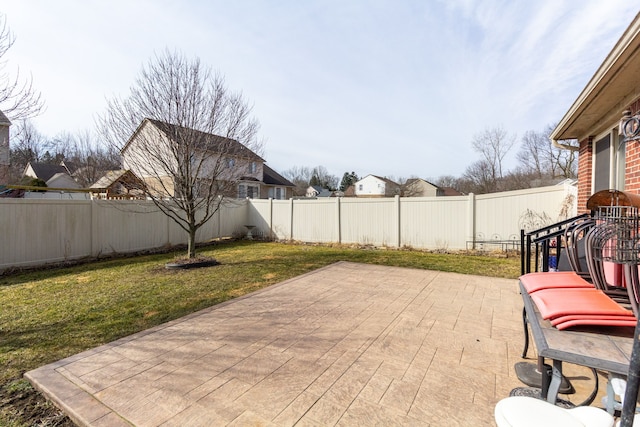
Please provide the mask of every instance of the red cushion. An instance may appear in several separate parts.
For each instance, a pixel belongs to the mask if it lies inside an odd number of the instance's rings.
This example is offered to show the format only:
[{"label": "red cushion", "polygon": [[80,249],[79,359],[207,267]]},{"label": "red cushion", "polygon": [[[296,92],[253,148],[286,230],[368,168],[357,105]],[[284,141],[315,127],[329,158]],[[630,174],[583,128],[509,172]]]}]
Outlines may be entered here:
[{"label": "red cushion", "polygon": [[575,326],[604,326],[627,327],[635,327],[637,323],[637,319],[628,319],[624,317],[620,319],[591,319],[589,318],[572,320],[565,322],[557,324],[556,327],[557,329],[562,330]]},{"label": "red cushion", "polygon": [[535,303],[544,319],[552,319],[560,316],[571,315],[591,314],[598,315],[616,315],[633,314],[630,310],[625,309],[601,291],[594,288],[573,288],[571,289],[545,289],[531,294],[531,298]]},{"label": "red cushion", "polygon": [[561,288],[590,288],[595,289],[593,284],[591,284],[574,272],[537,272],[526,274],[520,277],[520,281],[525,289],[530,294],[544,289]]},{"label": "red cushion", "polygon": [[617,315],[586,315],[572,315],[560,316],[550,320],[550,323],[554,326],[564,322],[578,320],[617,320],[615,321],[624,320],[630,320],[635,322],[636,320],[635,316],[631,315],[631,316],[625,314]]}]

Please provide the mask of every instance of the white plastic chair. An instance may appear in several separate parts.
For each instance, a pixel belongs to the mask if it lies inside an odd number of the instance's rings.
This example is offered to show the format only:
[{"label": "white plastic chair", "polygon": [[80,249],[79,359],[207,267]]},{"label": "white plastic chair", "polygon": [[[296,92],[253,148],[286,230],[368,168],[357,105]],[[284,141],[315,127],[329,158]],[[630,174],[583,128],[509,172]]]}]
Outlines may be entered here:
[{"label": "white plastic chair", "polygon": [[504,398],[496,404],[494,413],[497,427],[614,427],[615,419],[609,413],[596,407],[584,406],[568,409],[553,405],[545,401],[531,397],[519,396]]}]

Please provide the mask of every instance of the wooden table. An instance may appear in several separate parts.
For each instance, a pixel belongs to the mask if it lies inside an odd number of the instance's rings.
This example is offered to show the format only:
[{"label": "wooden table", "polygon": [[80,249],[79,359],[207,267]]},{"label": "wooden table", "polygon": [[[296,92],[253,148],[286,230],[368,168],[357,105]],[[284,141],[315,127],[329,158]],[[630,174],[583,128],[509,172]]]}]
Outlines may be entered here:
[{"label": "wooden table", "polygon": [[629,367],[629,361],[632,349],[634,328],[624,327],[588,327],[574,328],[562,331],[555,328],[549,321],[542,318],[535,304],[521,283],[520,290],[522,295],[527,316],[539,356],[552,360],[552,377],[546,397],[547,401],[555,404],[562,377],[562,361],[627,376]]}]

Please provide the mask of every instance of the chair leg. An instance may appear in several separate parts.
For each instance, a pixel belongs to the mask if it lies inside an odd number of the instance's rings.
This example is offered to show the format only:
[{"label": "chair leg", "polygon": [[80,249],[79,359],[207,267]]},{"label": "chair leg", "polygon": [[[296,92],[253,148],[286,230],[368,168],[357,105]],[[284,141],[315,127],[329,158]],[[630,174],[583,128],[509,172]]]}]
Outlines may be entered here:
[{"label": "chair leg", "polygon": [[524,341],[524,347],[523,352],[521,357],[525,359],[528,351],[529,343],[528,322],[525,308],[523,308],[522,316],[523,320],[524,336],[525,343]]}]

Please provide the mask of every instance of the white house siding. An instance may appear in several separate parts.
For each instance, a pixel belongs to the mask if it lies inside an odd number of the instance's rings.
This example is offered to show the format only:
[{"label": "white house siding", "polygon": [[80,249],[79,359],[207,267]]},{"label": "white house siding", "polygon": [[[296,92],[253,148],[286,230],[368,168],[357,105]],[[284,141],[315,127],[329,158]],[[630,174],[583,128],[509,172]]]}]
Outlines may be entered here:
[{"label": "white house siding", "polygon": [[48,187],[55,188],[59,188],[78,189],[82,186],[75,181],[74,181],[72,177],[65,173],[57,173],[49,179],[46,183]]},{"label": "white house siding", "polygon": [[[157,181],[159,177],[164,181],[164,185],[168,190],[173,191],[172,177],[166,172],[168,168],[178,169],[174,151],[170,149],[172,142],[150,122],[146,122],[131,141],[123,155],[123,168],[131,170],[135,175],[141,178],[149,185],[158,191],[162,191]],[[219,179],[236,181],[241,177],[250,177],[262,182],[263,172],[263,163],[255,159],[245,159],[226,155],[223,160],[218,154],[207,152],[199,174],[199,178],[206,178],[216,173]],[[233,158],[234,164],[233,168],[227,169],[226,164],[218,163],[228,161],[226,157]],[[255,170],[251,170],[251,163],[255,163]]]},{"label": "white house siding", "polygon": [[123,154],[123,169],[131,170],[135,175],[141,178],[153,178],[158,176],[158,172],[163,170],[167,167],[177,168],[177,163],[173,154],[169,147],[169,141],[164,134],[148,122],[145,122],[145,124],[130,142]]},{"label": "white house siding", "polygon": [[356,196],[374,196],[383,197],[385,194],[386,182],[372,175],[368,175],[354,184],[355,188],[355,192]]}]

